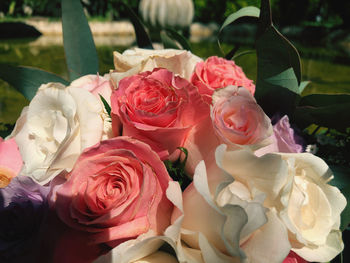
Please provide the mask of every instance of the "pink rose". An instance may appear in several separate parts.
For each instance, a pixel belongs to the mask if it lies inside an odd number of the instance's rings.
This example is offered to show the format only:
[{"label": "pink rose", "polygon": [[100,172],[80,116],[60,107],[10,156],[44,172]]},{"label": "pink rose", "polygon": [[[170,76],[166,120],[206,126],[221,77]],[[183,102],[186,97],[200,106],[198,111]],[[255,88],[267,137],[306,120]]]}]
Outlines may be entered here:
[{"label": "pink rose", "polygon": [[20,154],[19,150],[14,138],[9,139],[7,140],[3,140],[0,136],[0,188],[6,187],[15,176],[17,176],[21,169],[23,164],[22,158]]},{"label": "pink rose", "polygon": [[109,75],[102,76],[96,75],[87,75],[82,77],[81,77],[73,81],[70,86],[82,88],[89,91],[93,94],[100,99],[99,95],[101,95],[110,105],[110,97],[112,93],[113,88],[111,82],[110,84]]},{"label": "pink rose", "polygon": [[284,259],[283,263],[307,263],[307,261],[302,258],[292,251],[290,251],[289,255]]},{"label": "pink rose", "polygon": [[72,228],[91,233],[90,243],[107,243],[111,248],[129,239],[133,239],[146,232],[151,231],[156,235],[161,233],[169,225],[173,206],[166,197],[165,192],[171,180],[164,165],[156,154],[147,144],[128,137],[118,137],[108,140],[102,141],[98,144],[86,150],[81,154],[69,176],[68,180],[54,190],[50,199],[54,206],[60,219]]},{"label": "pink rose", "polygon": [[271,121],[261,108],[256,102],[254,98],[247,89],[233,86],[220,90],[213,95],[213,104],[211,115],[214,129],[216,133],[221,139],[224,142],[228,144],[247,145],[252,145],[259,144],[271,135],[272,131]]},{"label": "pink rose", "polygon": [[194,73],[192,75],[191,80],[192,84],[198,87],[200,93],[204,95],[209,102],[211,102],[211,95],[213,94],[214,90],[226,87],[226,86],[231,85],[244,87],[249,90],[252,95],[255,91],[255,86],[252,80],[248,79],[245,75],[241,67],[237,66],[235,62],[214,56],[207,58],[207,61],[197,63]]},{"label": "pink rose", "polygon": [[123,135],[134,137],[147,143],[158,153],[162,160],[166,159],[171,154],[175,151],[177,147],[182,146],[191,128],[204,118],[209,115],[209,105],[204,102],[196,87],[195,87],[186,80],[175,75],[166,69],[157,68],[152,71],[145,72],[125,78],[120,81],[118,89],[114,91],[111,98],[112,116],[112,125],[115,133],[118,133],[118,118],[123,125]]},{"label": "pink rose", "polygon": [[272,128],[271,121],[258,104],[248,90],[242,87],[230,86],[215,91],[213,95],[213,104],[211,107],[211,118],[197,126],[191,132],[186,142],[184,147],[188,149],[189,153],[187,164],[187,171],[192,174],[194,169],[200,160],[204,160],[209,166],[214,160],[214,153],[217,146],[223,143],[227,144],[229,148],[234,149],[245,147],[255,150],[270,143],[270,137],[272,133]]}]

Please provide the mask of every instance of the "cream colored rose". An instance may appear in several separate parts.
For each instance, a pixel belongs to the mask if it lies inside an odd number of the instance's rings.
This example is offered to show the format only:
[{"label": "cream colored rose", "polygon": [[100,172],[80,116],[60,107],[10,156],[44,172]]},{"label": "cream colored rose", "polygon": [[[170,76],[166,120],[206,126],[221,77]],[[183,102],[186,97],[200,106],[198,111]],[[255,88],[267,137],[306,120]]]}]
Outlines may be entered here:
[{"label": "cream colored rose", "polygon": [[79,78],[73,81],[70,85],[70,86],[85,89],[89,91],[93,94],[99,99],[100,99],[100,95],[107,101],[110,106],[111,102],[110,104],[110,99],[113,89],[112,85],[110,82],[110,78],[109,74],[102,76],[90,74],[91,75],[86,75]]},{"label": "cream colored rose", "polygon": [[165,68],[177,75],[188,80],[190,80],[191,75],[197,63],[203,60],[189,52],[190,51],[170,49],[156,50],[135,48],[124,51],[122,54],[118,52],[114,52],[114,60],[115,70],[111,74],[111,79],[116,88],[119,82],[122,78],[146,71],[151,71],[155,68]]},{"label": "cream colored rose", "polygon": [[28,107],[24,108],[13,133],[23,159],[24,165],[20,174],[30,176],[37,182],[41,184],[45,184],[63,170],[70,171],[80,153],[86,148],[98,143],[102,138],[104,131],[104,119],[106,118],[101,101],[99,100],[87,90],[74,87],[66,87],[58,83],[51,83],[42,85]]},{"label": "cream colored rose", "polygon": [[[226,145],[218,147],[216,154],[217,166],[206,168],[204,162],[200,162],[196,168],[192,184],[183,193],[183,218],[181,234],[182,250],[186,252],[187,259],[196,258],[195,262],[252,262],[256,263],[275,262],[282,262],[290,251],[287,230],[275,213],[263,207],[265,194],[261,192],[256,192],[247,185],[234,180],[227,170],[229,163],[222,164],[222,160],[226,153]],[[172,217],[177,218],[180,214],[178,209]]]},{"label": "cream colored rose", "polygon": [[261,192],[267,195],[263,206],[272,209],[287,228],[292,250],[307,261],[328,262],[343,250],[343,244],[339,228],[340,222],[340,214],[346,205],[346,200],[337,188],[328,184],[333,176],[327,164],[321,159],[309,153],[275,154],[267,154],[259,158],[246,151],[236,151],[223,154],[222,165],[227,167],[227,172],[232,175],[235,181],[246,185],[256,193]]},{"label": "cream colored rose", "polygon": [[308,153],[302,154],[281,154],[282,158],[288,164],[289,177],[287,182],[281,193],[281,207],[278,211],[280,217],[289,230],[291,243],[294,251],[300,256],[310,262],[328,262],[343,250],[343,244],[340,228],[340,215],[346,205],[346,199],[337,188],[327,184],[334,177],[326,163],[320,158]]}]

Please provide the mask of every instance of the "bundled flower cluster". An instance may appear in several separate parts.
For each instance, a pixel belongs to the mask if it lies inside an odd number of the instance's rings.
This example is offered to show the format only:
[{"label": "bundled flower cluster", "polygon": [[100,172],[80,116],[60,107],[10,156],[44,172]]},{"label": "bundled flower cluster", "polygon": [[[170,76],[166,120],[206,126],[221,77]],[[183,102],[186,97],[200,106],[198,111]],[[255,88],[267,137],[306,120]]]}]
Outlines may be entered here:
[{"label": "bundled flower cluster", "polygon": [[[328,184],[333,176],[325,161],[309,153],[303,152],[304,147],[291,127],[287,116],[282,117],[273,123],[254,99],[255,87],[235,62],[212,56],[205,61],[187,51],[134,49],[114,54],[115,69],[105,76],[91,75],[75,80],[68,86],[56,83],[42,84],[28,107],[24,108],[12,134],[0,144],[0,262],[93,262],[97,263],[166,262],[227,262],[278,263],[327,262],[341,252],[343,248],[340,226],[340,214],[347,204],[345,198],[337,188]],[[171,178],[163,161],[179,161],[192,182],[182,191],[177,177]],[[173,250],[172,254],[159,250],[164,243]],[[100,96],[110,105],[111,111],[105,108]],[[179,149],[187,149],[188,155],[183,154]]]}]

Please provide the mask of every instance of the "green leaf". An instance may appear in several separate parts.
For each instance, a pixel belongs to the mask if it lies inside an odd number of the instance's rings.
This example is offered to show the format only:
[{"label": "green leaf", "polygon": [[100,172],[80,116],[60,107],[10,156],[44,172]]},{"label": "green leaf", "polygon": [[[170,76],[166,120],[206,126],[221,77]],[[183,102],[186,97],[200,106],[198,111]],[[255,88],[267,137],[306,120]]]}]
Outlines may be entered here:
[{"label": "green leaf", "polygon": [[[269,0],[262,0],[259,21],[256,46],[258,66],[257,73],[257,82],[255,95],[259,104],[270,117],[277,112],[291,116],[300,97],[301,90],[299,88],[301,80],[301,68],[300,57],[294,46],[273,26],[272,21],[271,9]],[[294,72],[294,74],[291,73],[291,68]]]},{"label": "green leaf", "polygon": [[320,107],[332,105],[337,104],[345,104],[350,103],[350,95],[348,94],[310,94],[312,95],[303,96],[299,103],[299,106],[307,106]]},{"label": "green leaf", "polygon": [[227,26],[235,21],[240,18],[248,16],[251,17],[256,17],[258,18],[260,14],[260,12],[259,8],[253,6],[250,6],[242,8],[241,9],[234,13],[230,15],[226,18],[219,31],[219,35],[223,29]]},{"label": "green leaf", "polygon": [[296,50],[277,30],[274,26],[270,26],[260,37],[256,42],[258,68],[257,75],[257,81],[255,97],[260,105],[269,116],[271,116],[277,112],[283,114],[287,114],[290,116],[294,110],[300,93],[299,86],[301,75],[300,57]]},{"label": "green leaf", "polygon": [[347,187],[342,190],[342,193],[345,197],[347,201],[347,204],[341,215],[341,224],[340,229],[343,231],[347,228],[350,223],[350,185],[347,186]]},{"label": "green leaf", "polygon": [[180,49],[180,48],[175,41],[166,34],[166,32],[162,31],[161,30],[160,35],[161,39],[164,46],[164,48],[176,49]]},{"label": "green leaf", "polygon": [[[220,29],[218,33],[217,38],[218,45],[223,55],[224,53],[221,47],[220,39],[219,37],[223,29],[227,26],[231,24],[240,18],[245,17],[254,17],[258,18],[260,13],[260,10],[256,7],[252,6],[248,6],[248,7],[241,8],[241,9],[234,13],[233,13],[226,18]],[[228,59],[231,59],[238,48],[232,50],[227,54],[224,56]]]},{"label": "green leaf", "polygon": [[240,45],[238,44],[233,48],[232,48],[230,52],[229,52],[225,55],[225,59],[230,60],[232,60],[235,55],[235,54],[238,50],[240,47]]},{"label": "green leaf", "polygon": [[111,108],[110,106],[103,96],[99,94],[101,100],[106,110],[106,111],[110,118],[111,118]]},{"label": "green leaf", "polygon": [[350,186],[350,168],[345,166],[334,165],[330,165],[330,168],[334,176],[334,177],[330,182],[331,185],[335,186],[341,190],[349,186]]},{"label": "green leaf", "polygon": [[301,98],[301,99],[293,117],[294,122],[301,128],[305,128],[311,124],[316,124],[324,127],[333,128],[340,130],[344,130],[348,127],[350,127],[349,108],[350,110],[350,95],[346,94],[313,94]]},{"label": "green leaf", "polygon": [[185,166],[188,156],[188,152],[186,148],[182,147],[176,147],[185,154],[185,158],[181,163],[181,160],[180,155],[177,160],[173,162],[169,160],[165,160],[164,163],[169,174],[173,180],[178,181],[181,187],[182,191],[184,191],[187,186],[191,183],[192,179],[190,179],[187,175],[185,171]]},{"label": "green leaf", "polygon": [[128,5],[121,1],[120,0],[119,4],[124,7],[124,9],[132,24],[133,24],[136,36],[136,41],[139,48],[144,48],[153,49],[153,46],[150,38],[145,29],[144,25],[135,13]]},{"label": "green leaf", "polygon": [[235,60],[240,57],[246,55],[250,54],[254,54],[256,53],[255,50],[246,50],[244,51],[243,51],[233,56],[232,60]]},{"label": "green leaf", "polygon": [[173,29],[171,28],[165,28],[165,30],[168,36],[172,37],[175,40],[182,46],[182,48],[186,50],[191,51],[191,47],[187,39],[182,35]]},{"label": "green leaf", "polygon": [[39,69],[30,67],[18,66],[13,66],[2,64],[0,64],[0,78],[7,82],[24,95],[24,97],[30,100],[33,98],[41,84],[44,84],[50,82],[59,82],[65,85],[69,85],[69,82],[62,78],[52,73]]},{"label": "green leaf", "polygon": [[272,15],[271,11],[270,2],[269,0],[261,0],[261,5],[259,18],[258,31],[257,33],[258,37],[261,37],[268,28],[272,26]]},{"label": "green leaf", "polygon": [[299,89],[296,77],[293,69],[292,68],[288,68],[288,69],[276,75],[269,78],[265,79],[266,82],[276,86],[279,86],[290,90],[295,93],[299,93]]},{"label": "green leaf", "polygon": [[71,81],[87,74],[97,74],[99,70],[97,53],[91,31],[84,13],[80,0],[62,0],[62,19],[63,39],[67,65]]},{"label": "green leaf", "polygon": [[301,81],[300,85],[299,86],[299,93],[301,94],[304,90],[306,87],[306,86],[310,84],[310,81]]}]

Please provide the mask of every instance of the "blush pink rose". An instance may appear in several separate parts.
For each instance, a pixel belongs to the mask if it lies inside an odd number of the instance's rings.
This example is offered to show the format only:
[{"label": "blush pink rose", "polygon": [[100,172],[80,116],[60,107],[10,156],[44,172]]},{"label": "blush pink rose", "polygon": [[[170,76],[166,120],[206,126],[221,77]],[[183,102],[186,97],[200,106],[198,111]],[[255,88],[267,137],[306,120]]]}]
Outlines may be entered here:
[{"label": "blush pink rose", "polygon": [[140,235],[151,231],[156,235],[161,234],[169,224],[173,206],[167,198],[165,194],[170,178],[164,165],[157,155],[147,144],[131,138],[121,136],[109,140],[105,140],[83,152],[77,161],[66,182],[56,188],[51,195],[50,201],[55,208],[60,219],[72,228],[91,233],[89,243],[105,243],[113,247],[125,241],[136,238]]},{"label": "blush pink rose", "polygon": [[118,118],[123,126],[123,135],[134,137],[147,143],[158,153],[162,160],[167,159],[170,155],[174,153],[177,147],[182,146],[189,132],[193,126],[209,115],[209,105],[204,102],[196,87],[195,87],[186,80],[175,75],[166,69],[159,68],[145,72],[125,78],[120,81],[118,89],[114,91],[111,97],[112,121],[113,130],[117,135],[118,131]]},{"label": "blush pink rose", "polygon": [[232,85],[240,87],[244,87],[251,92],[250,93],[254,95],[255,90],[255,86],[252,80],[248,79],[244,73],[241,67],[237,66],[234,61],[228,60],[214,56],[207,58],[206,61],[197,63],[194,73],[192,74],[191,81],[192,84],[198,87],[200,93],[204,95],[209,102],[211,102],[211,96],[216,89],[224,88],[229,85]]},{"label": "blush pink rose", "polygon": [[211,111],[211,116],[215,132],[220,137],[222,141],[228,144],[247,145],[254,145],[259,144],[265,140],[271,135],[272,131],[271,121],[261,108],[256,102],[254,98],[246,88],[238,88],[235,86],[231,86],[217,92],[214,96],[214,104]]},{"label": "blush pink rose", "polygon": [[6,140],[3,140],[0,136],[0,188],[6,187],[15,176],[17,176],[21,169],[23,164],[22,158],[20,154],[19,150],[14,138]]},{"label": "blush pink rose", "polygon": [[290,251],[289,255],[284,259],[283,263],[308,263],[308,262],[296,254],[295,252],[291,251]]},{"label": "blush pink rose", "polygon": [[270,143],[270,137],[272,134],[272,128],[271,121],[261,108],[257,103],[254,98],[248,90],[242,87],[233,86],[229,86],[222,89],[216,90],[213,95],[213,104],[211,107],[211,116],[193,129],[190,133],[184,147],[188,149],[189,154],[186,167],[189,174],[193,173],[195,168],[199,161],[204,160],[208,165],[214,163],[214,153],[217,146],[221,144],[227,144],[230,149],[236,149],[244,147],[249,148],[253,151],[265,146]]}]

